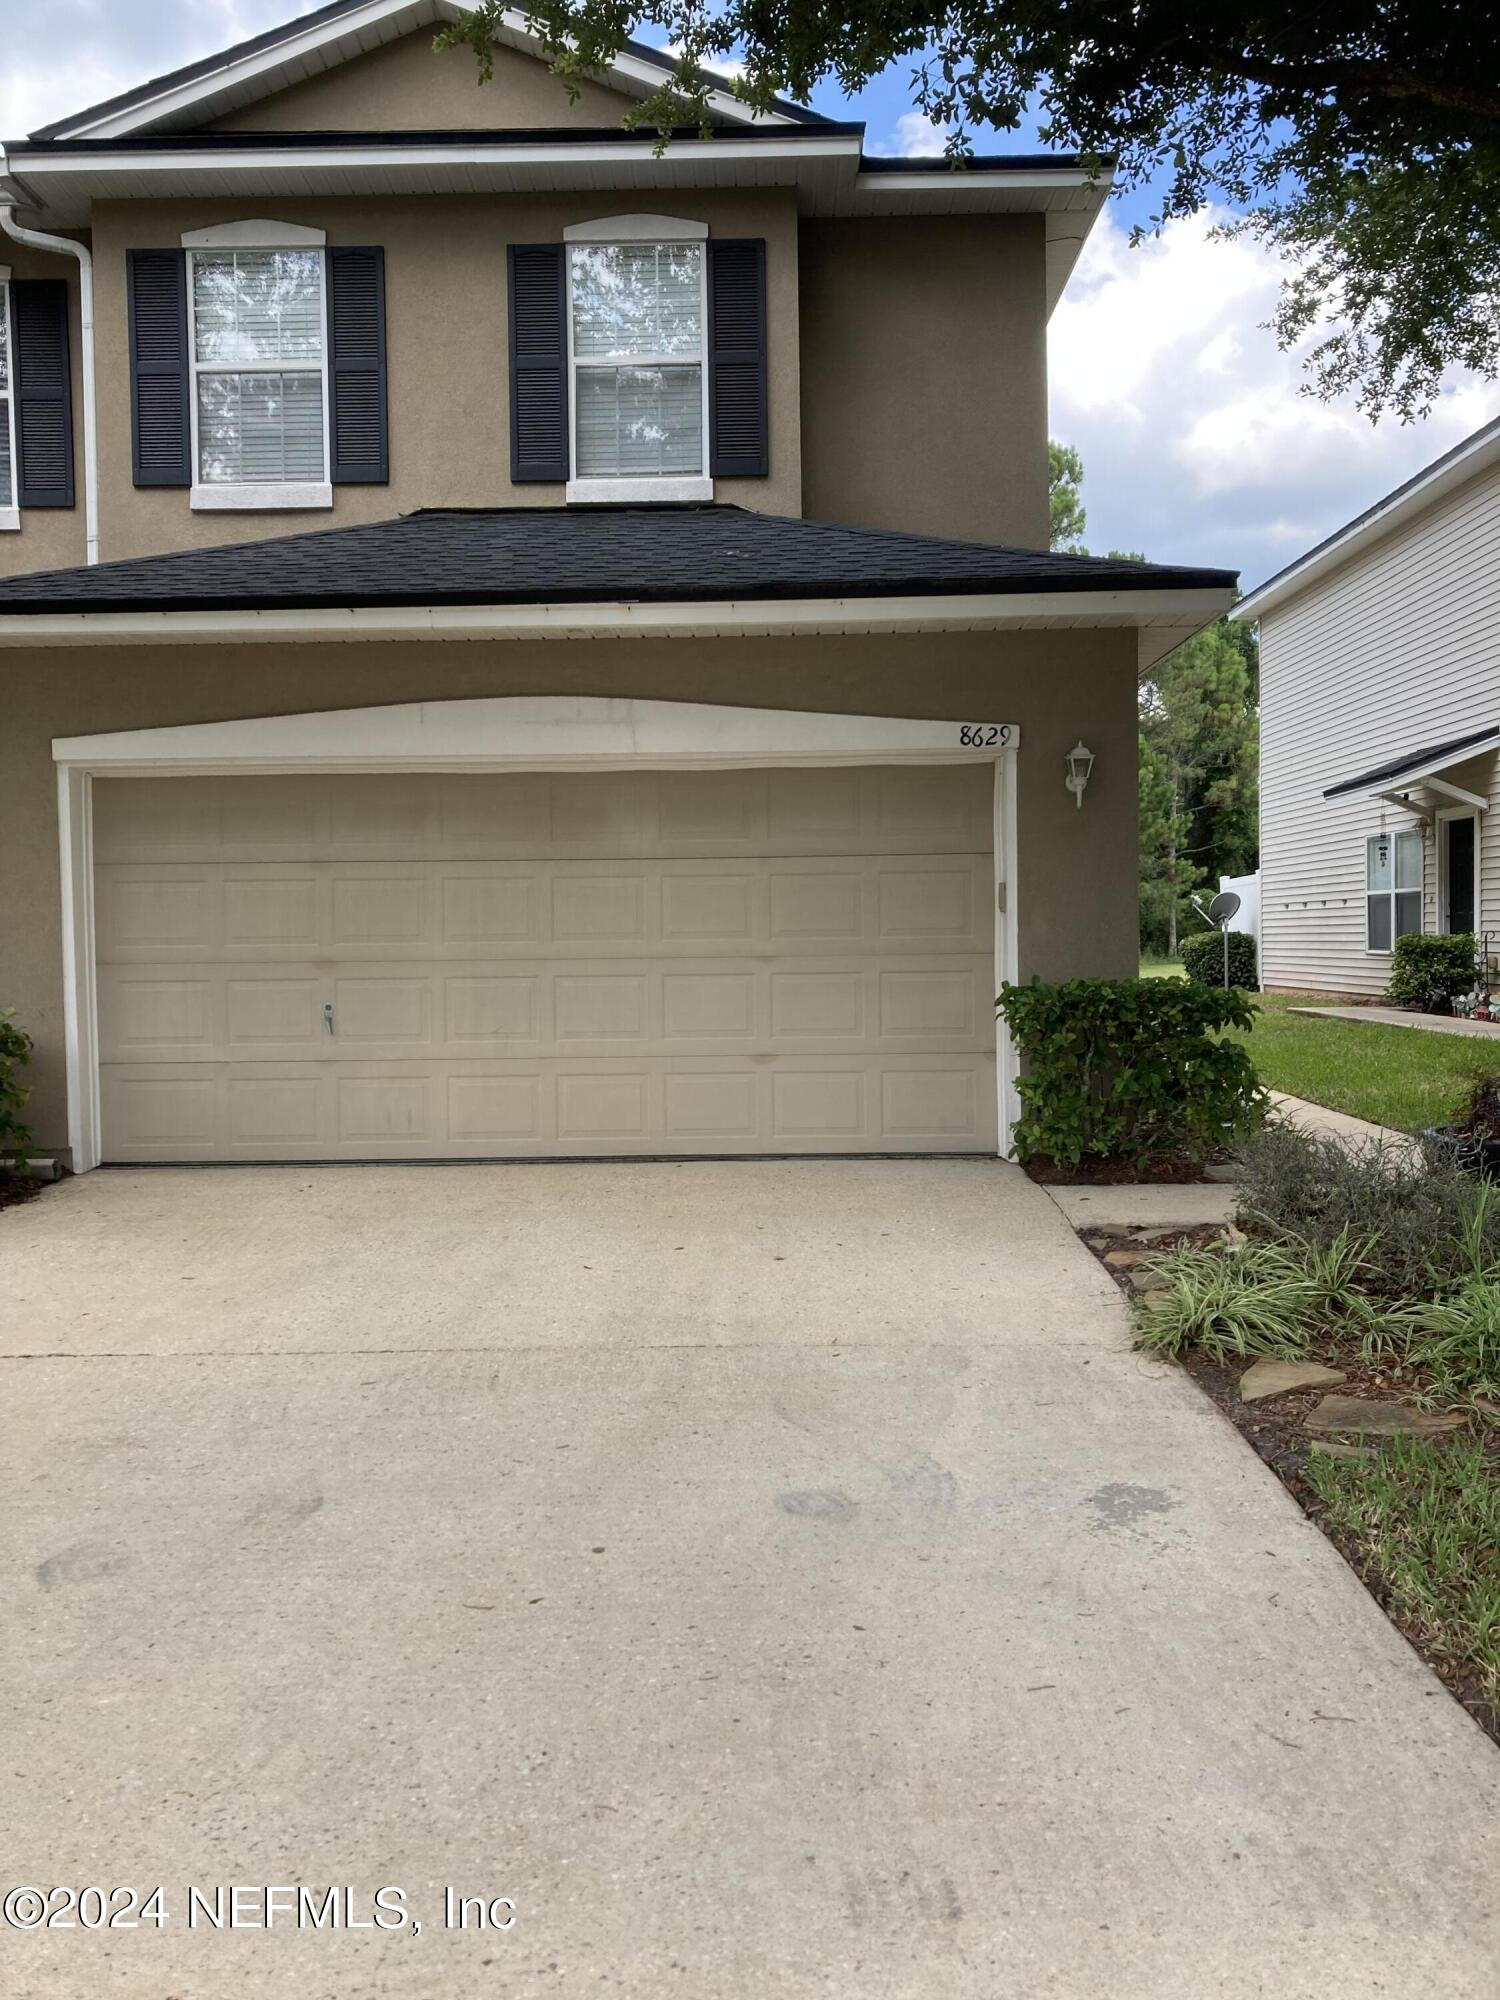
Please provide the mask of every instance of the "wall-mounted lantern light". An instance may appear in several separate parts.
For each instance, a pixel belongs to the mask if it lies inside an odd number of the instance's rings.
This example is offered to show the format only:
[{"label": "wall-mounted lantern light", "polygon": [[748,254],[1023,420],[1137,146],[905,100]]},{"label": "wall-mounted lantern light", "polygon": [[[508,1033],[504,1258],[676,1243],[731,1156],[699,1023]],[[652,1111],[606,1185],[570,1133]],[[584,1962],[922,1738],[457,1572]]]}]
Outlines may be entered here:
[{"label": "wall-mounted lantern light", "polygon": [[1096,756],[1080,740],[1067,755],[1065,785],[1074,794],[1077,807],[1081,810],[1083,794],[1087,786]]}]

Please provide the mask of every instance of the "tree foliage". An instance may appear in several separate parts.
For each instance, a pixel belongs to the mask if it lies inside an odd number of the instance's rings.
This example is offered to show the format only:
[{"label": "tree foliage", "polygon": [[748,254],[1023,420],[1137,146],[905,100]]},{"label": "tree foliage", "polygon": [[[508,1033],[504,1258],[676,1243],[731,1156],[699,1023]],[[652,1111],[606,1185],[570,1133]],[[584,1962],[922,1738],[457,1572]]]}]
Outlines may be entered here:
[{"label": "tree foliage", "polygon": [[[676,52],[676,72],[624,117],[629,126],[706,129],[711,65],[733,57],[736,95],[763,112],[779,93],[804,101],[825,80],[853,94],[896,63],[910,63],[914,104],[950,133],[955,165],[974,150],[975,131],[1010,131],[1035,114],[1044,143],[1114,162],[1124,185],[1166,181],[1158,222],[1221,202],[1291,261],[1275,324],[1284,344],[1315,336],[1308,363],[1320,394],[1351,390],[1371,415],[1390,407],[1405,417],[1430,405],[1444,368],[1455,362],[1492,375],[1500,365],[1500,10],[1468,0],[1324,0],[1316,8],[1264,0],[1249,8],[1215,0],[869,0],[724,0],[710,8],[698,0],[537,0],[528,11],[549,62],[570,86],[602,72],[633,32],[654,27]],[[487,72],[505,0],[484,0],[440,35],[440,44],[469,43]]]},{"label": "tree foliage", "polygon": [[1154,668],[1140,690],[1141,782],[1140,860],[1143,940],[1149,947],[1174,951],[1183,925],[1197,926],[1188,900],[1201,886],[1217,887],[1218,877],[1253,871],[1258,853],[1258,654],[1252,630],[1223,618],[1179,646]]},{"label": "tree foliage", "polygon": [[1070,553],[1082,553],[1087,518],[1081,495],[1083,472],[1082,460],[1076,449],[1049,439],[1048,450],[1049,472],[1050,548]]},{"label": "tree foliage", "polygon": [[[1219,876],[1253,872],[1258,858],[1258,645],[1252,628],[1223,618],[1176,649],[1154,668],[1140,689],[1139,800],[1140,912],[1142,942],[1149,950],[1175,952],[1181,932],[1199,927],[1190,900],[1199,889],[1216,888]],[[1077,449],[1049,441],[1049,479],[1053,547],[1084,554],[1083,462]],[[1143,560],[1133,552],[1111,551],[1115,559]]]}]

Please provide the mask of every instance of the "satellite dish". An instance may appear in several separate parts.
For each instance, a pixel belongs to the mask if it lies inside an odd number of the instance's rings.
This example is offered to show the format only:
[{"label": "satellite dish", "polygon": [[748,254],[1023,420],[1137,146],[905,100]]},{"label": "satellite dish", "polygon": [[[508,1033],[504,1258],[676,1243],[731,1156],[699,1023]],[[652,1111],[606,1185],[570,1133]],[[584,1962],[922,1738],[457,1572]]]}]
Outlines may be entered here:
[{"label": "satellite dish", "polygon": [[1211,921],[1219,925],[1227,924],[1237,913],[1241,906],[1241,898],[1238,893],[1231,891],[1218,893],[1212,900],[1208,909],[1208,915]]}]

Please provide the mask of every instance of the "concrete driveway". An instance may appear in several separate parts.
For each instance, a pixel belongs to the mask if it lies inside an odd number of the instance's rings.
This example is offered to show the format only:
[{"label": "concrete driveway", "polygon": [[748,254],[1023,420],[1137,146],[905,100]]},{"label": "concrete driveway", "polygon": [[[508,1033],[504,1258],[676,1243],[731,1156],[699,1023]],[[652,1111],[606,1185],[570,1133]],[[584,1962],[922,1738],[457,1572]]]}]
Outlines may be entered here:
[{"label": "concrete driveway", "polygon": [[[0,1930],[7,1999],[365,2000],[605,1994],[692,2000],[1111,2000],[1492,1998],[1500,1981],[1500,1761],[1261,1464],[1187,1381],[1130,1353],[1120,1299],[1046,1195],[1000,1164],[942,1161],[101,1172],[0,1217],[5,1432],[0,1629],[7,1701],[3,1839],[7,1883],[163,1889],[161,1928]],[[313,1927],[331,1884],[339,1917],[370,1924],[374,1891],[394,1886],[421,1930]],[[515,1901],[510,1930],[445,1927],[444,1891]]]}]

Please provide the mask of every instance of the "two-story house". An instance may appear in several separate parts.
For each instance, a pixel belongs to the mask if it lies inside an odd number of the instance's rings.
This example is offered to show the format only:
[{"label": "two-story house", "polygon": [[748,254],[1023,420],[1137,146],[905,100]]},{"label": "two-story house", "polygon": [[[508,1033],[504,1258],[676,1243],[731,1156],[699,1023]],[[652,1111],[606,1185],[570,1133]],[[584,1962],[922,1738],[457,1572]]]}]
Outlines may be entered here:
[{"label": "two-story house", "polygon": [[1379,997],[1389,982],[1394,943],[1408,932],[1475,934],[1493,962],[1500,940],[1500,665],[1495,599],[1500,576],[1500,420],[1481,429],[1246,596],[1234,614],[1259,623],[1261,660],[1261,976],[1266,988]]},{"label": "two-story house", "polygon": [[516,13],[483,89],[468,53],[433,53],[434,0],[343,0],[5,146],[1,178],[0,631],[5,689],[0,755],[0,998],[38,1038],[34,1129],[82,1170],[101,1161],[975,1151],[1007,1146],[1013,1079],[992,1007],[998,980],[1134,971],[1137,675],[1231,602],[1230,574],[1048,554],[1045,323],[1105,193],[1070,157],[901,160],[866,155],[862,129],[786,103],[759,117],[718,89],[710,136],[627,132],[620,116],[661,79],[661,55],[634,46],[571,102]]}]

